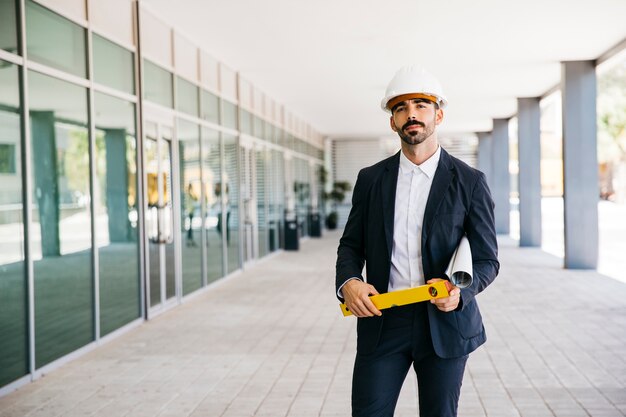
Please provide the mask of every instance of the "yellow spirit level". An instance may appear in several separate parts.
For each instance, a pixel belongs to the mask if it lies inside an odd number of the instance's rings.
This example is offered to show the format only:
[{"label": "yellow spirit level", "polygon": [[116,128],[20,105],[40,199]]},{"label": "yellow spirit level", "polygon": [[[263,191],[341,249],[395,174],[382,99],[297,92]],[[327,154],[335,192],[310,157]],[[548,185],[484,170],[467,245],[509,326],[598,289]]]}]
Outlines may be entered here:
[{"label": "yellow spirit level", "polygon": [[[448,281],[439,281],[434,283],[397,291],[370,296],[371,300],[376,307],[381,310],[393,307],[406,305],[429,300],[448,297],[449,293],[446,285]],[[341,309],[344,316],[349,316],[353,313],[347,308],[345,304],[340,304]]]}]

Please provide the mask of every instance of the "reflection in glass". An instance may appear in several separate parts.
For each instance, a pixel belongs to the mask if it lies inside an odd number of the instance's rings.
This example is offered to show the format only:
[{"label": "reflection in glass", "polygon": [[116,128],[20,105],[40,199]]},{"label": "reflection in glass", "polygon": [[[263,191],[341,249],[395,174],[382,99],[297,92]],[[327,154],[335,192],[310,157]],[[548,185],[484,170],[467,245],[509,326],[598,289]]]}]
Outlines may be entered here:
[{"label": "reflection in glass", "polygon": [[148,122],[145,129],[146,139],[144,143],[146,179],[147,190],[146,231],[149,245],[148,250],[150,307],[159,304],[175,295],[175,280],[173,218],[171,164],[171,147],[172,133],[171,129]]},{"label": "reflection in glass", "polygon": [[233,103],[227,100],[222,100],[223,105],[222,110],[222,117],[221,124],[226,127],[233,129],[237,129],[237,106]]},{"label": "reflection in glass", "polygon": [[20,160],[21,150],[20,115],[18,71],[16,66],[0,60],[0,144],[5,150],[0,156],[0,166],[13,169],[3,169],[0,173],[1,186],[0,193],[0,387],[23,376],[28,373],[27,344],[28,339],[26,295],[26,280],[24,268],[24,243],[22,209],[22,172]]},{"label": "reflection in glass", "polygon": [[134,104],[99,93],[95,93],[96,137],[96,162],[97,180],[96,189],[99,197],[96,201],[95,213],[99,259],[100,315],[101,335],[107,334],[140,316],[140,300],[138,266],[137,194],[136,181],[137,172],[136,157],[135,114]]},{"label": "reflection in glass", "polygon": [[240,109],[239,128],[240,132],[243,133],[247,134],[252,135],[252,117],[251,113],[243,109]]},{"label": "reflection in glass", "polygon": [[173,235],[174,229],[174,215],[172,198],[173,194],[172,181],[172,148],[173,132],[171,128],[162,128],[162,139],[160,143],[160,154],[163,185],[160,189],[163,189],[164,199],[164,210],[162,210],[162,219],[163,229],[168,235],[163,244],[164,248],[165,265],[164,274],[166,299],[171,299],[176,295],[175,254],[175,247]]},{"label": "reflection in glass", "polygon": [[198,106],[199,102],[198,87],[186,80],[180,77],[177,77],[177,100],[176,104],[178,110],[194,116],[199,116]]},{"label": "reflection in glass", "polygon": [[202,112],[201,117],[205,120],[217,124],[219,123],[219,107],[220,101],[219,97],[205,90],[201,90],[201,106]]},{"label": "reflection in glass", "polygon": [[148,253],[149,269],[148,267],[149,281],[149,302],[150,306],[158,305],[161,301],[161,286],[160,247],[159,242],[160,238],[159,223],[159,186],[157,134],[157,130],[156,126],[146,122],[146,140],[144,143],[144,151],[146,163],[147,205],[145,217],[146,229],[149,245]]},{"label": "reflection in glass", "polygon": [[267,187],[266,176],[267,160],[268,154],[265,149],[259,149],[255,150],[256,156],[255,160],[256,164],[256,200],[257,206],[256,210],[257,214],[258,243],[259,257],[262,257],[269,253],[268,242],[268,218],[266,210]]},{"label": "reflection in glass", "polygon": [[245,263],[255,258],[255,243],[257,239],[254,226],[257,222],[256,205],[255,201],[253,180],[254,176],[253,172],[256,166],[254,163],[254,152],[252,148],[246,147],[241,147],[239,151],[239,166],[240,182],[241,209],[242,243],[243,254],[242,262]]},{"label": "reflection in glass", "polygon": [[285,198],[284,191],[284,161],[283,152],[276,150],[271,150],[271,162],[269,165],[269,179],[270,195],[268,207],[269,250],[273,251],[284,247],[283,237],[284,205]]},{"label": "reflection in glass", "polygon": [[28,58],[38,62],[84,78],[87,77],[86,64],[86,48],[85,29],[65,18],[31,1],[26,1],[26,16],[27,48]]},{"label": "reflection in glass", "polygon": [[204,198],[205,206],[205,220],[204,224],[206,240],[206,249],[205,247],[207,274],[207,281],[211,282],[224,275],[223,266],[223,258],[222,235],[227,230],[222,231],[222,224],[223,224],[221,203],[222,193],[222,187],[220,175],[220,149],[219,132],[206,128],[202,128],[202,145],[203,177],[203,185],[205,192]]},{"label": "reflection in glass", "polygon": [[264,139],[268,139],[266,138],[265,125],[265,121],[258,116],[254,115],[253,118],[253,124],[254,136],[258,138]]},{"label": "reflection in glass", "polygon": [[181,229],[182,242],[181,253],[183,292],[184,296],[202,287],[202,219],[201,200],[202,194],[199,133],[199,125],[178,119],[178,128],[180,168],[181,218]]},{"label": "reflection in glass", "polygon": [[295,174],[294,191],[296,199],[296,213],[299,227],[300,237],[309,236],[309,230],[308,219],[310,203],[309,162],[299,158],[294,158],[295,166]]},{"label": "reflection in glass", "polygon": [[173,108],[172,74],[164,69],[156,65],[149,61],[144,59],[144,99],[148,100],[166,107]]},{"label": "reflection in glass", "polygon": [[96,82],[119,90],[130,94],[134,94],[134,65],[132,52],[94,33],[93,35],[93,54],[94,78]]},{"label": "reflection in glass", "polygon": [[12,0],[0,0],[0,49],[17,54],[19,53],[18,48],[16,26],[17,18],[15,4],[16,2]]},{"label": "reflection in glass", "polygon": [[33,219],[31,239],[32,244],[31,255],[34,261],[35,305],[35,348],[36,366],[40,367],[90,342],[94,338],[93,317],[93,283],[91,271],[92,250],[91,245],[90,176],[89,145],[87,123],[87,98],[86,89],[31,71],[29,75],[30,124],[31,129],[33,196]]},{"label": "reflection in glass", "polygon": [[239,242],[239,182],[237,158],[238,158],[238,148],[236,136],[223,134],[224,156],[224,184],[222,191],[226,213],[222,217],[226,225],[227,257],[227,271],[232,272],[240,268]]}]

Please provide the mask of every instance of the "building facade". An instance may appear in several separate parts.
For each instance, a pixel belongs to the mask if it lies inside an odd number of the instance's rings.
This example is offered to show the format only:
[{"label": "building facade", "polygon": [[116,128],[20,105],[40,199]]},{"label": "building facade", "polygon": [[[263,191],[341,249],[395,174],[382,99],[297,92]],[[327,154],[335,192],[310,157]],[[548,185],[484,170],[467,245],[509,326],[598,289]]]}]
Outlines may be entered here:
[{"label": "building facade", "polygon": [[324,142],[320,134],[266,94],[133,0],[40,0],[0,1],[0,349],[0,393],[19,386],[106,340],[180,303],[212,283],[285,246],[285,224],[296,224],[301,237],[309,234],[311,218],[321,206],[320,172],[324,159]]}]

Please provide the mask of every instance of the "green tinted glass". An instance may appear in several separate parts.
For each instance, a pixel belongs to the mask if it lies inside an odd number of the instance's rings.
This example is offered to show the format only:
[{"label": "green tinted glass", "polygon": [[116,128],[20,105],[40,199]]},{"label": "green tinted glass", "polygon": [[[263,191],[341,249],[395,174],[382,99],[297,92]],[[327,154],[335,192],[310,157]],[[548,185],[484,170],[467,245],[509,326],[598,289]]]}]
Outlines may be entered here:
[{"label": "green tinted glass", "polygon": [[238,162],[237,164],[238,152],[237,137],[225,134],[222,137],[224,149],[224,179],[222,189],[222,195],[224,199],[225,213],[223,216],[226,232],[225,232],[227,243],[227,271],[231,272],[239,269],[239,216],[239,189]]},{"label": "green tinted glass", "polygon": [[267,174],[269,153],[264,149],[255,150],[256,155],[255,159],[256,165],[256,191],[258,243],[259,256],[262,257],[268,254],[269,248],[268,218],[267,213],[266,201],[269,196],[267,188]]},{"label": "green tinted glass", "polygon": [[188,294],[202,287],[202,225],[203,221],[201,202],[202,204],[202,187],[200,173],[200,156],[199,125],[178,119],[178,130],[180,167],[181,219],[181,234],[183,243],[181,247],[183,294]]},{"label": "green tinted glass", "polygon": [[0,0],[0,48],[13,53],[18,53],[18,47],[16,25],[17,20],[15,4],[15,0]]},{"label": "green tinted glass", "polygon": [[41,63],[81,77],[87,78],[85,29],[65,18],[31,1],[26,1],[26,32],[28,58]]},{"label": "green tinted glass", "polygon": [[26,295],[26,285],[24,269],[24,253],[22,207],[22,174],[20,161],[21,143],[18,67],[0,60],[0,176],[2,184],[0,194],[0,241],[2,245],[0,258],[0,387],[17,379],[28,373],[28,354],[27,343],[28,337]]},{"label": "green tinted glass", "polygon": [[285,199],[284,194],[285,189],[284,178],[284,157],[282,151],[275,150],[271,150],[271,158],[269,166],[269,181],[270,189],[268,202],[269,243],[270,251],[274,251],[283,246],[283,237],[281,233],[284,219],[284,203]]},{"label": "green tinted glass", "polygon": [[254,136],[258,138],[265,139],[266,139],[266,137],[265,126],[266,122],[258,116],[254,116],[253,118],[254,128],[253,126],[254,132]]},{"label": "green tinted glass", "polygon": [[96,202],[98,237],[100,304],[100,317],[101,335],[107,334],[140,316],[140,298],[138,260],[137,188],[136,184],[137,176],[135,122],[135,109],[134,104],[100,93],[95,93],[96,155],[97,188],[100,197]]},{"label": "green tinted glass", "polygon": [[177,76],[177,108],[178,110],[194,116],[199,116],[198,103],[199,105],[199,88],[193,84]]},{"label": "green tinted glass", "polygon": [[239,128],[240,132],[252,135],[252,117],[251,113],[241,108],[240,113],[239,124]]},{"label": "green tinted glass", "polygon": [[227,231],[222,227],[226,219],[222,218],[222,195],[221,172],[220,145],[219,132],[202,127],[202,157],[203,167],[202,171],[205,194],[204,198],[206,215],[205,217],[206,243],[205,247],[207,274],[207,281],[211,282],[224,275],[222,265],[223,250],[222,243],[222,237]]},{"label": "green tinted glass", "polygon": [[130,94],[134,94],[134,70],[133,53],[122,47],[93,33],[93,52],[94,80],[98,83],[117,89]]},{"label": "green tinted glass", "polygon": [[87,90],[81,87],[31,71],[28,75],[29,85],[33,195],[33,214],[31,242],[35,288],[35,346],[36,366],[40,367],[85,345],[94,339],[93,281],[91,271],[92,250],[91,237],[90,183],[89,138],[87,124]]},{"label": "green tinted glass", "polygon": [[201,92],[201,106],[202,112],[201,116],[204,120],[218,124],[219,122],[219,109],[220,101],[219,97],[207,91],[203,90]]},{"label": "green tinted glass", "polygon": [[233,103],[227,100],[222,100],[223,105],[222,106],[222,117],[221,124],[226,127],[233,129],[237,129],[237,106]]},{"label": "green tinted glass", "polygon": [[144,99],[148,100],[166,107],[173,108],[172,75],[171,73],[147,60],[144,59]]}]

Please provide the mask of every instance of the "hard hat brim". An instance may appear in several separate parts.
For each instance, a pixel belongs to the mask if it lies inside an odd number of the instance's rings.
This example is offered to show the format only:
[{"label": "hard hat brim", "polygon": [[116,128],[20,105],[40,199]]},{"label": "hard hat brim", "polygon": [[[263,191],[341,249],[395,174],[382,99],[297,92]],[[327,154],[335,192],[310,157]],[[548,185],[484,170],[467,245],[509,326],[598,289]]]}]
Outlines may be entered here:
[{"label": "hard hat brim", "polygon": [[386,108],[391,111],[398,103],[408,100],[417,99],[425,99],[434,103],[439,103],[439,98],[433,95],[424,94],[420,93],[410,93],[408,94],[404,94],[396,96],[388,100],[386,104]]},{"label": "hard hat brim", "polygon": [[438,104],[440,109],[446,108],[447,104],[447,100],[444,98],[437,95],[432,94],[414,93],[408,93],[410,94],[392,95],[384,98],[381,102],[381,109],[391,114],[391,109],[399,102],[415,98],[423,98]]}]

